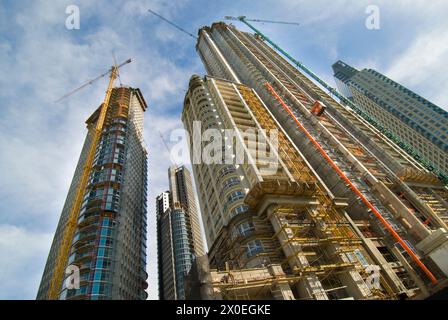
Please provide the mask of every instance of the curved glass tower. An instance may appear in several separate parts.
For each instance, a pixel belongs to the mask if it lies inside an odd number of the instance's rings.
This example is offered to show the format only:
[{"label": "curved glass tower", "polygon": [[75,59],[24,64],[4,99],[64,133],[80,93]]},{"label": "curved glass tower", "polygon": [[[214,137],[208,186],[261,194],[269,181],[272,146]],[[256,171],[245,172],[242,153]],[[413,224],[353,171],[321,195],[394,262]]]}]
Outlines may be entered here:
[{"label": "curved glass tower", "polygon": [[[97,146],[93,164],[77,221],[77,228],[72,240],[71,250],[66,265],[79,270],[80,280],[78,288],[67,288],[66,279],[61,284],[60,299],[79,299],[88,300],[111,299],[146,299],[146,223],[146,197],[147,153],[142,144],[143,114],[147,106],[139,89],[121,87],[113,89],[105,124],[100,141]],[[53,242],[42,279],[37,298],[46,300],[56,257],[69,211],[74,201],[74,195],[94,128],[99,115],[99,107],[86,122],[89,132],[67,198]]]}]

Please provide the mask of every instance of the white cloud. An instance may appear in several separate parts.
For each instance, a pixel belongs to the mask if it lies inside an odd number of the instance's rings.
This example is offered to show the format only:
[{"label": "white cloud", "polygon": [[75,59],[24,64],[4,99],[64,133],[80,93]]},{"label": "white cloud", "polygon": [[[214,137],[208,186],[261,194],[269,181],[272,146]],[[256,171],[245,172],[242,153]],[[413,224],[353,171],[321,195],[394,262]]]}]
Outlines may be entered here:
[{"label": "white cloud", "polygon": [[49,247],[53,236],[53,232],[47,233],[36,232],[12,225],[0,225],[0,280],[1,286],[0,295],[0,299],[34,299],[37,293],[37,288],[41,278]]},{"label": "white cloud", "polygon": [[389,69],[385,72],[391,79],[403,83],[412,88],[418,88],[433,98],[431,100],[448,111],[448,98],[444,89],[448,88],[448,65],[446,62],[448,59],[448,23],[447,26],[439,29],[436,29],[420,34],[409,48],[398,57],[394,61]]},{"label": "white cloud", "polygon": [[[30,1],[27,6],[8,12],[0,2],[0,34],[11,36],[0,41],[0,68],[4,76],[0,77],[0,143],[2,147],[0,196],[3,200],[0,204],[0,257],[10,257],[9,261],[2,261],[8,268],[0,268],[1,279],[7,279],[6,286],[0,287],[0,298],[34,298],[50,245],[50,236],[54,232],[86,133],[84,121],[98,106],[104,94],[106,80],[100,81],[58,104],[52,103],[55,99],[108,69],[112,61],[112,50],[120,61],[131,57],[135,61],[121,70],[122,83],[141,88],[149,107],[145,115],[145,140],[149,147],[148,174],[148,262],[150,298],[157,299],[157,284],[154,199],[156,195],[168,188],[167,173],[169,155],[159,136],[160,130],[168,141],[171,130],[182,127],[180,119],[183,97],[191,74],[203,72],[202,66],[195,53],[192,39],[176,31],[146,11],[150,8],[169,18],[180,17],[196,23],[208,24],[228,14],[244,14],[256,18],[298,21],[302,25],[297,29],[276,25],[263,25],[262,29],[292,52],[298,52],[304,43],[326,51],[332,59],[338,55],[336,47],[340,38],[352,35],[340,33],[340,29],[358,19],[363,26],[364,8],[371,1],[320,1],[276,0],[259,2],[239,1],[233,5],[210,2],[195,13],[187,10],[198,2],[184,0],[180,1],[147,0],[143,1],[79,1],[81,12],[81,31],[69,31],[65,29],[65,7],[74,1],[41,1]],[[398,17],[404,14],[422,24],[422,31],[411,46],[397,58],[387,74],[399,80],[424,89],[426,95],[433,94],[435,102],[447,105],[444,89],[448,88],[444,63],[448,59],[443,44],[447,43],[446,28],[433,28],[434,21],[443,21],[445,1],[401,1],[378,1],[385,16]],[[358,67],[380,66],[389,58],[368,56],[361,59]],[[24,277],[18,270],[37,258],[35,277]],[[414,74],[409,66],[423,58],[425,62],[416,65]],[[23,278],[31,285],[25,288],[21,285]],[[422,53],[431,57],[437,53],[438,59],[425,58]],[[420,17],[435,17],[427,21]],[[34,232],[27,230],[32,224]],[[330,70],[330,64],[322,68]],[[329,74],[322,77],[331,79]]]},{"label": "white cloud", "polygon": [[[28,265],[27,259],[35,259],[34,250],[42,262],[46,259],[50,246],[41,234],[53,235],[79,155],[86,132],[84,121],[100,103],[106,86],[106,80],[101,80],[58,104],[53,101],[87,80],[107,70],[112,63],[112,50],[116,53],[119,61],[132,56],[135,62],[123,68],[121,75],[124,84],[140,87],[149,105],[146,117],[144,136],[149,147],[148,246],[149,289],[150,298],[157,299],[157,284],[154,199],[156,194],[167,188],[167,152],[160,140],[158,129],[168,136],[169,130],[181,127],[179,111],[189,78],[200,66],[199,62],[181,65],[174,63],[171,56],[162,55],[153,43],[157,42],[152,33],[134,26],[136,20],[143,22],[150,17],[141,9],[148,6],[166,14],[181,7],[182,3],[162,5],[160,1],[132,2],[106,6],[104,1],[81,2],[81,32],[88,31],[81,36],[65,29],[65,6],[70,2],[35,1],[19,12],[11,12],[7,20],[0,23],[0,33],[15,29],[16,35],[12,41],[1,42],[0,51],[0,69],[9,76],[0,78],[1,93],[0,142],[2,149],[0,164],[2,175],[0,194],[2,199],[0,223],[20,225],[22,229],[1,229],[13,240],[3,243],[3,257],[10,256],[10,266]],[[25,291],[21,286],[22,277],[12,268],[1,268],[2,277],[11,279],[6,286],[1,286],[0,295],[4,298],[34,298],[43,269],[43,263],[36,265],[37,274]],[[91,17],[98,19],[101,26],[90,29],[86,22]],[[121,7],[127,9],[111,24],[110,18]],[[42,232],[31,233],[24,228],[30,226]],[[8,255],[4,250],[17,250],[18,255]],[[26,238],[33,242],[28,251]]]}]

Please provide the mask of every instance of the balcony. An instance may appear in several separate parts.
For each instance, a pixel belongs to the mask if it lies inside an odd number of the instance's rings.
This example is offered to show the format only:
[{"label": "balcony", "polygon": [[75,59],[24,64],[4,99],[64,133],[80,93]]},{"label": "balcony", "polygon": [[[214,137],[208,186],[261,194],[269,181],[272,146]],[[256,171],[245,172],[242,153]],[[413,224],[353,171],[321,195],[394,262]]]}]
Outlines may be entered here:
[{"label": "balcony", "polygon": [[93,212],[81,214],[78,218],[78,223],[79,227],[83,227],[87,225],[95,224],[97,223],[100,216],[100,211]]},{"label": "balcony", "polygon": [[73,241],[72,243],[74,244],[79,241],[79,242],[87,240],[96,238],[98,232],[96,229],[95,231],[86,233],[78,233],[74,236]]},{"label": "balcony", "polygon": [[86,262],[90,260],[94,257],[94,252],[92,251],[88,251],[84,252],[77,252],[71,255],[69,259],[69,264],[77,264],[75,265],[81,264],[82,266],[83,262]]}]

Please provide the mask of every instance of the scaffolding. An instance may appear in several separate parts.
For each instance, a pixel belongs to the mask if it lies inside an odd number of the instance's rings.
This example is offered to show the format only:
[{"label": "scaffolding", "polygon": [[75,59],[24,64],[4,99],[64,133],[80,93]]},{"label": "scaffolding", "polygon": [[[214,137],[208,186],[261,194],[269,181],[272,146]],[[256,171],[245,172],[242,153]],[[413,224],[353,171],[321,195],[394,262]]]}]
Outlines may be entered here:
[{"label": "scaffolding", "polygon": [[[269,98],[260,82],[264,79],[272,81],[272,86],[293,110],[294,114],[315,137],[321,142],[324,149],[347,176],[356,181],[355,185],[372,204],[381,211],[382,216],[393,227],[394,231],[402,236],[408,232],[409,220],[413,224],[412,237],[418,241],[428,235],[429,225],[421,222],[419,217],[422,213],[427,218],[423,222],[436,220],[438,213],[422,203],[418,196],[409,189],[408,183],[425,184],[434,191],[441,187],[436,176],[418,166],[414,159],[398,148],[375,128],[363,119],[334,100],[294,68],[283,61],[275,52],[256,37],[251,37],[237,30],[233,27],[218,23],[212,26],[212,32],[220,49],[225,50],[229,60],[241,72],[237,75],[246,83],[257,89],[264,101],[275,106],[275,99]],[[349,194],[347,185],[338,181],[336,176],[330,178],[326,176],[330,166],[311,153],[307,147],[306,139],[295,139],[295,143],[303,148],[306,158],[315,165],[314,169],[318,171],[339,197]],[[409,210],[404,203],[397,203],[393,189],[403,190],[407,196],[420,203],[417,211]],[[331,107],[328,114],[324,112],[321,116],[311,116],[307,113],[315,100],[320,99]],[[291,137],[296,137],[294,121],[280,112],[276,112],[274,107],[272,111],[287,129]],[[357,195],[352,195],[349,208],[352,213],[359,214],[366,211]],[[387,230],[382,223],[378,223],[371,211],[370,217],[382,234]],[[403,219],[396,219],[402,215],[408,221],[402,224]],[[226,41],[222,46],[219,41]],[[389,244],[393,246],[392,237]],[[446,223],[438,223],[443,227]]]},{"label": "scaffolding", "polygon": [[[331,273],[348,272],[360,268],[360,264],[348,261],[345,254],[358,250],[362,250],[362,242],[351,229],[349,224],[334,206],[334,201],[322,190],[313,174],[306,164],[293,148],[291,142],[283,131],[279,130],[278,137],[279,141],[278,150],[279,155],[288,170],[296,181],[307,186],[313,186],[313,192],[311,193],[316,200],[315,204],[304,209],[291,204],[287,205],[278,204],[267,216],[268,221],[274,219],[273,225],[278,225],[272,238],[278,238],[280,243],[279,250],[283,251],[285,258],[281,265],[285,268],[290,267],[294,274],[309,274],[320,277],[327,277]],[[275,122],[253,90],[241,84],[238,89],[248,107],[263,129],[278,129],[279,127]],[[246,199],[246,203],[253,205],[260,202],[264,194],[289,194],[278,188],[278,182],[274,183],[267,181],[252,188]],[[294,198],[303,196],[308,192],[307,188],[295,189]],[[297,257],[307,258],[312,256],[319,257],[313,261],[298,263]],[[264,178],[269,181],[269,176]]]},{"label": "scaffolding", "polygon": [[[296,256],[301,255],[314,263],[331,266],[337,264],[335,254],[350,253],[362,246],[387,276],[383,284],[384,294],[392,296],[405,292],[410,296],[412,292],[404,290],[393,265],[389,265],[376,245],[375,239],[381,239],[388,248],[405,245],[409,251],[415,250],[414,246],[438,228],[447,224],[439,218],[448,207],[444,200],[443,186],[438,179],[373,125],[351,110],[335,100],[299,71],[282,58],[259,37],[238,31],[235,27],[220,22],[201,30],[198,45],[201,56],[211,73],[234,82],[244,101],[259,126],[266,130],[279,129],[278,140],[278,152],[282,167],[273,178],[262,174],[262,182],[252,185],[245,199],[246,204],[259,214],[271,206],[265,217],[274,227],[274,238],[278,238],[280,244],[278,251],[284,255],[281,265],[285,268],[297,263]],[[241,103],[228,99],[230,113],[238,127],[243,130],[255,125],[245,113]],[[306,205],[311,209],[306,213],[310,218],[300,220],[290,215],[285,222],[275,210],[297,209]],[[344,235],[333,235],[353,228],[353,220],[368,220],[368,234]],[[416,186],[427,188],[432,198],[427,206],[422,200],[428,196],[416,190]],[[334,254],[323,254],[316,249],[330,247]],[[223,80],[226,84],[220,87],[228,93],[232,90],[230,82]],[[265,85],[267,81],[279,97],[274,96]],[[431,272],[425,272],[433,283],[435,279],[431,273],[434,269],[431,264]],[[318,142],[322,152],[317,152],[313,139]],[[297,130],[297,121],[301,124],[304,130]],[[336,283],[332,278],[336,272],[325,281]],[[289,207],[286,203],[288,195],[292,200]],[[418,261],[419,250],[413,257],[414,261]],[[289,113],[280,101],[289,106]],[[347,218],[350,223],[338,221]],[[422,256],[426,265],[428,256]],[[427,280],[423,286],[431,286]],[[441,190],[440,199],[436,199],[438,194]],[[403,193],[405,197],[396,196]]]},{"label": "scaffolding", "polygon": [[276,97],[285,109],[291,116],[296,121],[297,125],[301,128],[316,147],[323,155],[326,159],[331,164],[333,168],[358,196],[374,214],[376,218],[380,220],[385,227],[394,237],[412,258],[414,261],[432,282],[435,284],[438,282],[436,278],[415,253],[408,245],[399,235],[396,231],[394,227],[385,219],[383,215],[361,192],[350,180],[344,173],[331,159],[325,151],[320,145],[309,133],[306,129],[297,119],[289,108],[278,95],[271,85],[270,86],[267,82],[266,87],[271,91],[272,95]]},{"label": "scaffolding", "polygon": [[[269,68],[270,75],[266,76],[274,83],[279,79],[281,83],[293,96],[298,101],[306,106],[310,104],[312,105],[316,99],[320,99],[330,107],[331,115],[326,115],[331,118],[331,122],[339,122],[338,127],[342,124],[357,134],[357,136],[364,145],[369,146],[369,151],[374,152],[376,156],[389,165],[398,176],[404,181],[419,181],[430,184],[438,184],[437,177],[429,172],[421,170],[421,166],[416,166],[416,160],[408,155],[385,136],[378,130],[358,115],[344,107],[329,96],[320,88],[287,62],[272,49],[259,40],[258,41],[233,28],[231,30],[238,36],[238,40],[250,49],[255,58],[265,66]],[[301,87],[300,92],[298,89],[298,83]],[[309,91],[306,92],[301,88],[305,88]],[[323,125],[329,121],[322,121]],[[281,94],[285,90],[279,90]],[[353,136],[349,139],[353,141]],[[402,160],[407,158],[407,162]],[[274,74],[275,78],[270,77]]]}]

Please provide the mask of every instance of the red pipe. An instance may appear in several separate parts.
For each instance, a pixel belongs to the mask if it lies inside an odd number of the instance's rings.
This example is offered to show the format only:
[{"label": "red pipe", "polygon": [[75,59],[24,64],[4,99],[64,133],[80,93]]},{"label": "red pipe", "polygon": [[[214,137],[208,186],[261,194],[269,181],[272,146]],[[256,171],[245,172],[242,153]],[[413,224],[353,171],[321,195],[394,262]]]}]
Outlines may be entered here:
[{"label": "red pipe", "polygon": [[433,284],[437,284],[438,282],[434,275],[431,272],[423,263],[419,258],[397,233],[372,204],[371,202],[367,200],[359,190],[350,180],[344,173],[334,162],[328,155],[326,152],[299,121],[270,84],[266,83],[265,85],[273,96],[281,103],[283,107],[295,121],[300,128],[306,135],[315,146],[343,180],[347,183],[350,187],[359,197],[382,223],[407,252],[428,277],[432,282]]}]

